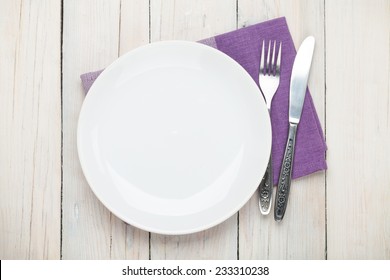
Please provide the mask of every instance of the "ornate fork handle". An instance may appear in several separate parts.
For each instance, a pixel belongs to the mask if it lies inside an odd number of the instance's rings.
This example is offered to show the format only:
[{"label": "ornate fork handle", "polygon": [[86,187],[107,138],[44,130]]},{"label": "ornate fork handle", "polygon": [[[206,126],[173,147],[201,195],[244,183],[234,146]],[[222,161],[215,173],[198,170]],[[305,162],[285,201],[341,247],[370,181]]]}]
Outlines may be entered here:
[{"label": "ornate fork handle", "polygon": [[288,199],[290,190],[292,169],[294,157],[295,147],[295,141],[297,128],[297,124],[290,123],[288,139],[287,142],[281,169],[279,179],[275,201],[274,216],[275,221],[280,221],[283,219],[287,206]]},{"label": "ornate fork handle", "polygon": [[265,174],[260,184],[259,189],[259,197],[260,195],[259,204],[260,210],[263,215],[265,215],[269,214],[271,208],[272,200],[273,177],[272,166],[272,151],[271,153]]}]

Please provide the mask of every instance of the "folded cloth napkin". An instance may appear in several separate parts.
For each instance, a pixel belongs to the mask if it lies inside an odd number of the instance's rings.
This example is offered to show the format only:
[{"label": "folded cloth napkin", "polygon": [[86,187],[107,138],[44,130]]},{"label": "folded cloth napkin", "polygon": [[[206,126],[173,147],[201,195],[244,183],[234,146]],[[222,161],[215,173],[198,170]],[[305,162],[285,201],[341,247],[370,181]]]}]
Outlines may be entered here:
[{"label": "folded cloth napkin", "polygon": [[[251,76],[258,84],[260,49],[263,41],[276,40],[282,42],[282,52],[281,75],[280,85],[273,99],[271,110],[272,136],[273,136],[272,147],[274,183],[276,185],[278,180],[283,156],[288,134],[289,86],[291,73],[296,51],[284,17],[257,24],[220,35],[199,41],[199,42],[215,48],[223,52],[231,57],[239,63]],[[304,103],[300,124],[297,131],[295,156],[293,165],[292,178],[298,178],[327,168],[325,157],[326,146],[323,133],[320,124],[310,93],[307,91]],[[92,72],[81,75],[81,80],[86,93],[102,71],[101,71]]]}]

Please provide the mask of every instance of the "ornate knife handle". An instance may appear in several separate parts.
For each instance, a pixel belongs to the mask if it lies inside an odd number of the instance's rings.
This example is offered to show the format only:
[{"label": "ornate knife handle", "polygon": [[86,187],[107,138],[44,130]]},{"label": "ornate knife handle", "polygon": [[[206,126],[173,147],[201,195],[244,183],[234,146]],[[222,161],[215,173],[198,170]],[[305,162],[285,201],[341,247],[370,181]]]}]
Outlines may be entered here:
[{"label": "ornate knife handle", "polygon": [[259,188],[259,204],[260,210],[263,215],[268,215],[270,211],[272,202],[272,194],[273,182],[272,161],[272,151],[271,153],[268,164],[267,169],[261,182]]},{"label": "ornate knife handle", "polygon": [[295,145],[295,141],[297,128],[297,124],[290,123],[289,132],[288,138],[285,151],[281,169],[279,179],[275,201],[274,216],[275,221],[280,221],[283,219],[287,206],[288,198],[290,190],[292,169],[294,157]]}]

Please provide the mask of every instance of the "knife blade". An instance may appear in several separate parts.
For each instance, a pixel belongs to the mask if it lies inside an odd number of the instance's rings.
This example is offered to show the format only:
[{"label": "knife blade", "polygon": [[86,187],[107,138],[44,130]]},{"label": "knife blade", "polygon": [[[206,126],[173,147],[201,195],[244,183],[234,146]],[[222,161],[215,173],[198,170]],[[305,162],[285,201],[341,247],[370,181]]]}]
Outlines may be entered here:
[{"label": "knife blade", "polygon": [[313,36],[308,36],[302,43],[295,58],[292,71],[290,84],[289,103],[289,132],[279,177],[275,201],[274,218],[277,222],[283,219],[286,209],[291,185],[291,176],[294,158],[296,133],[300,120],[305,97],[307,85],[314,50],[315,40]]}]

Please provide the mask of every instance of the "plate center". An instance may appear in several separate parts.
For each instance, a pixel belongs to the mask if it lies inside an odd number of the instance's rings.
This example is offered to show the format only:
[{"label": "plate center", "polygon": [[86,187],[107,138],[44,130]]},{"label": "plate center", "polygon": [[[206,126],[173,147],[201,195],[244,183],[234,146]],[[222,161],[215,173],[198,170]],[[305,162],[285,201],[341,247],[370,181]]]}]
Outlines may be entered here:
[{"label": "plate center", "polygon": [[[109,107],[117,110],[108,110],[105,114],[105,121],[99,130],[99,145],[112,176],[118,178],[129,188],[137,188],[146,193],[160,198],[177,199],[189,198],[207,189],[217,189],[221,192],[228,191],[229,185],[222,189],[219,181],[227,171],[233,176],[238,172],[230,169],[239,167],[240,155],[245,144],[242,129],[238,124],[237,107],[224,94],[228,89],[223,82],[216,82],[215,73],[212,80],[202,70],[191,68],[168,67],[163,71],[154,69],[131,78],[131,93],[126,83],[120,86]],[[155,75],[154,71],[158,71],[160,75]],[[150,82],[150,76],[156,77]]]}]

